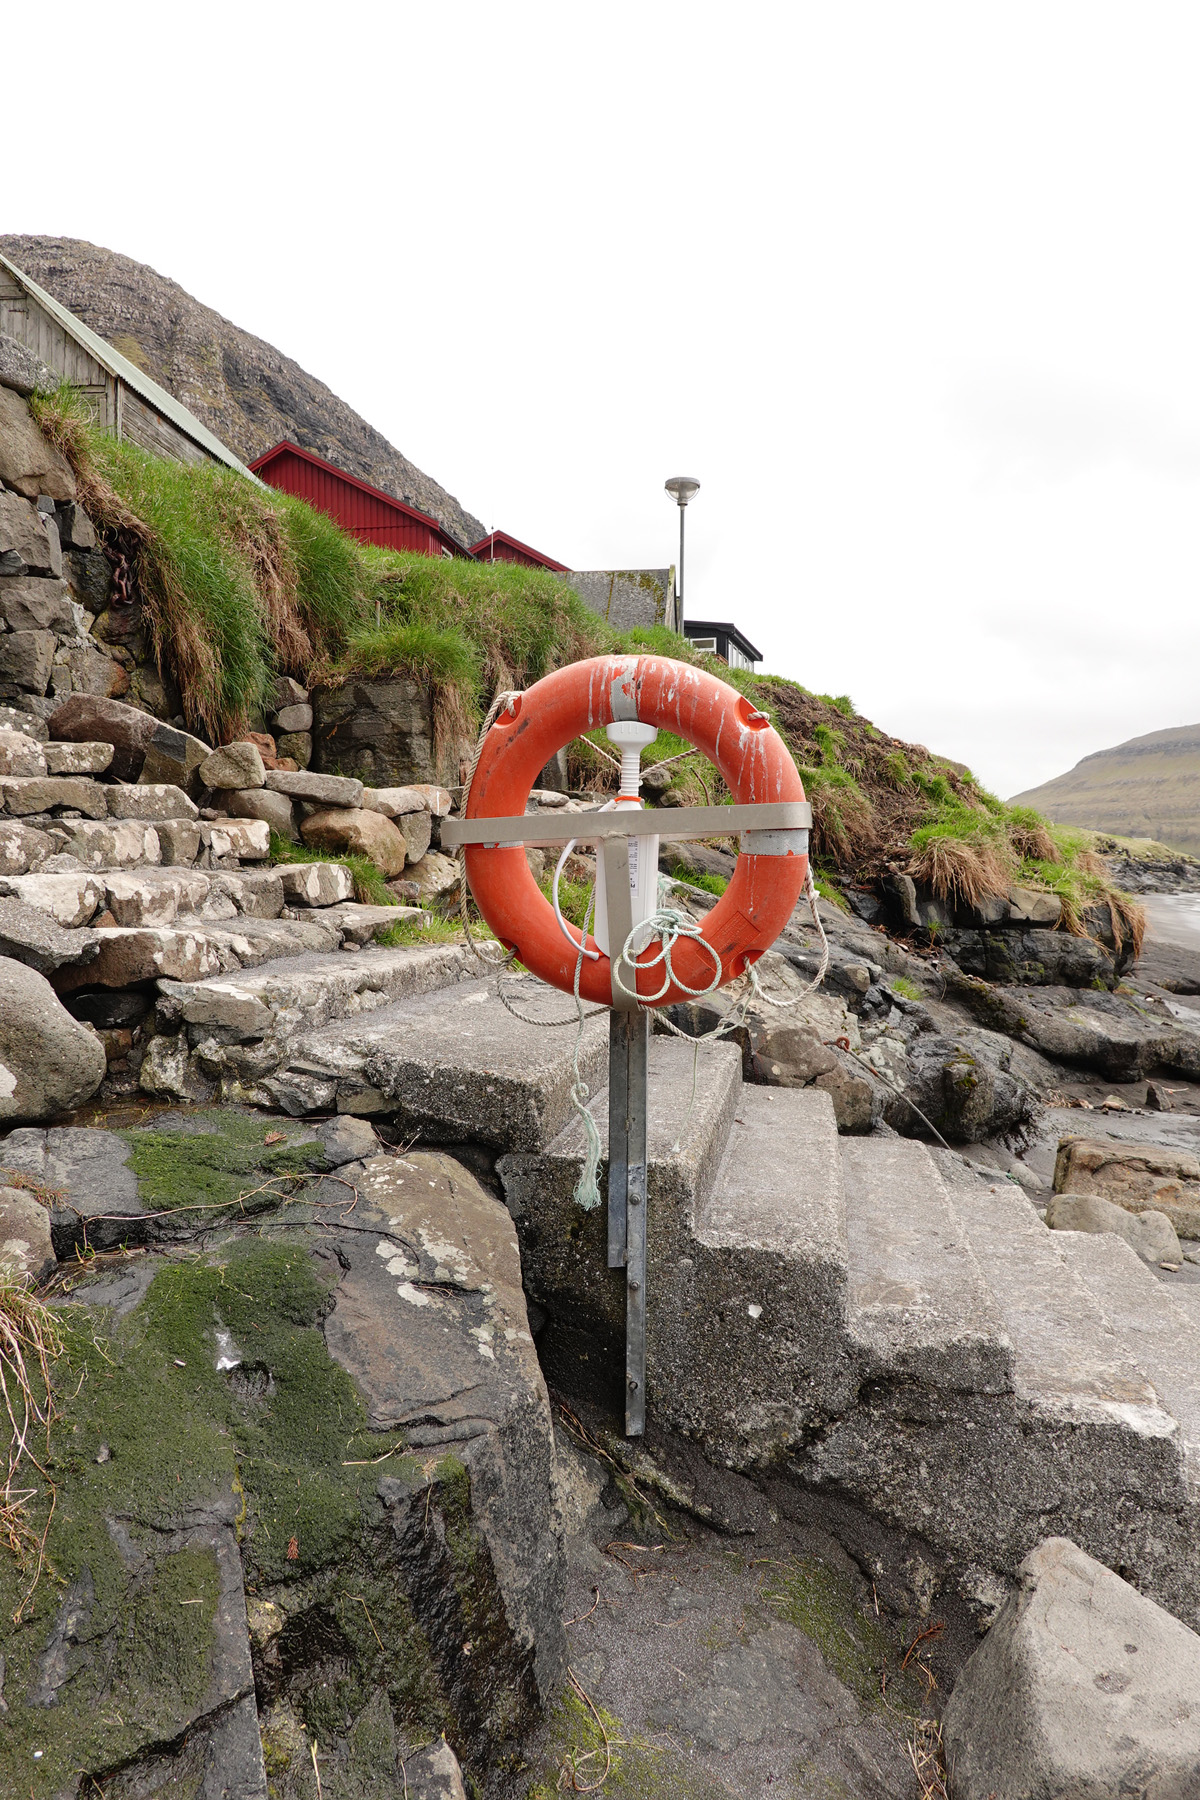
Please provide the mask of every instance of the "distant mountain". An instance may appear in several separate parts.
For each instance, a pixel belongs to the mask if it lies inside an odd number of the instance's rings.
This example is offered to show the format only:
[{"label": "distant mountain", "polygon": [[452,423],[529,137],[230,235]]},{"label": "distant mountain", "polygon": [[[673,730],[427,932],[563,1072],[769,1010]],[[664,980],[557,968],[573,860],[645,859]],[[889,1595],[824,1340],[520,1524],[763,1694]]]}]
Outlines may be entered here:
[{"label": "distant mountain", "polygon": [[1184,851],[1200,853],[1200,723],[1151,733],[1085,757],[1072,770],[1036,788],[1013,797],[1014,803],[1029,804],[1057,823],[1076,825],[1129,837],[1149,837]]},{"label": "distant mountain", "polygon": [[82,240],[11,234],[0,236],[0,252],[174,396],[247,463],[285,437],[439,520],[455,539],[468,546],[486,535],[487,528],[327,387],[271,345],[236,326],[149,267]]}]

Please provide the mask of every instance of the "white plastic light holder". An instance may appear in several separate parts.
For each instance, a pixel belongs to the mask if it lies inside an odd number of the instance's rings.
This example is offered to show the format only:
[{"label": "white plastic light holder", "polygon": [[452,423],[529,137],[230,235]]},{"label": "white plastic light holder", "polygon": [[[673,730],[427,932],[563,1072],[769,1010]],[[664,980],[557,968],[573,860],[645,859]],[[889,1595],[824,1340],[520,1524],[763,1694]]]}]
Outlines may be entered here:
[{"label": "white plastic light holder", "polygon": [[[657,739],[657,728],[634,720],[610,723],[605,729],[610,743],[621,752],[621,779],[616,806],[640,806],[640,762],[642,750]],[[659,841],[657,837],[631,837],[627,839],[632,922],[635,927],[645,922],[657,907]],[[595,916],[593,934],[605,955],[611,955],[608,928],[608,914],[603,855],[598,854]]]}]

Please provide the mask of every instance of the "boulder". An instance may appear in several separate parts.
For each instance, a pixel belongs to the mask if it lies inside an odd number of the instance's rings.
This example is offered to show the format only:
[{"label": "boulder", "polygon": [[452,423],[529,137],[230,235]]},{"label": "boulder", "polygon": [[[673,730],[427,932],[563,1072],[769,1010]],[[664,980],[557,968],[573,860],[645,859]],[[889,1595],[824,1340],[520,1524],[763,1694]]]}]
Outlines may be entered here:
[{"label": "boulder", "polygon": [[51,1234],[50,1216],[46,1208],[31,1192],[14,1187],[0,1187],[0,1264],[12,1275],[27,1278],[35,1283],[42,1281],[57,1265]]},{"label": "boulder", "polygon": [[314,713],[314,758],[320,764],[351,772],[375,787],[420,783],[458,782],[462,757],[470,755],[474,734],[457,735],[435,730],[432,694],[427,684],[405,678],[370,680],[353,677],[337,688],[315,689],[311,697]]},{"label": "boulder", "polygon": [[108,817],[106,790],[98,783],[86,777],[34,775],[0,777],[0,791],[6,811],[17,816],[48,813],[61,808],[81,813],[89,819],[104,819]]},{"label": "boulder", "polygon": [[40,695],[45,694],[49,681],[55,652],[55,638],[52,632],[44,630],[21,630],[0,635],[0,692],[27,692]]},{"label": "boulder", "polygon": [[76,503],[68,502],[57,505],[55,516],[62,548],[83,551],[95,549],[97,542],[95,527],[83,507]]},{"label": "boulder", "polygon": [[182,789],[170,783],[147,783],[139,781],[136,785],[115,783],[105,789],[109,817],[157,823],[164,820],[197,820],[200,810]]},{"label": "boulder", "polygon": [[310,733],[287,733],[280,736],[277,741],[280,764],[286,759],[294,764],[296,772],[307,771],[312,757],[312,737]]},{"label": "boulder", "polygon": [[109,874],[105,878],[107,907],[119,927],[166,926],[173,923],[178,912],[190,913],[199,910],[208,894],[211,880],[199,870],[146,869],[135,872]]},{"label": "boulder", "polygon": [[1054,1174],[1055,1194],[1097,1195],[1134,1214],[1152,1210],[1165,1214],[1179,1236],[1200,1237],[1200,1159],[1188,1152],[1157,1145],[1133,1144],[1110,1138],[1093,1139],[1069,1137],[1060,1140]]},{"label": "boulder", "polygon": [[1133,1213],[1097,1194],[1052,1194],[1045,1215],[1045,1224],[1052,1229],[1116,1235],[1124,1239],[1144,1261],[1161,1266],[1179,1266],[1184,1258],[1175,1229],[1167,1215],[1154,1209]]},{"label": "boulder", "polygon": [[467,1800],[461,1769],[458,1760],[450,1746],[444,1739],[420,1751],[405,1761],[404,1772],[409,1800]]},{"label": "boulder", "polygon": [[[109,771],[114,780],[124,782],[137,781],[149,747],[157,732],[170,730],[149,714],[116,700],[97,695],[74,693],[56,707],[47,722],[51,736],[56,740],[76,742],[106,742],[115,748]],[[173,733],[179,738],[187,734]]]},{"label": "boulder", "polygon": [[322,808],[360,808],[363,804],[363,784],[357,780],[331,775],[318,774],[307,771],[271,771],[266,782],[268,788],[297,800],[301,800]]},{"label": "boulder", "polygon": [[42,746],[46,770],[51,775],[99,774],[108,770],[115,752],[110,743],[98,742],[46,742]]},{"label": "boulder", "polygon": [[274,722],[278,732],[284,734],[311,732],[313,717],[311,705],[304,703],[297,703],[280,709],[275,718]]},{"label": "boulder", "polygon": [[68,550],[64,556],[64,571],[76,599],[90,614],[97,615],[104,611],[110,601],[113,582],[113,568],[103,549],[95,548],[87,551]]},{"label": "boulder", "polygon": [[28,573],[62,575],[61,543],[57,531],[48,525],[45,518],[30,501],[14,493],[0,491],[0,577]]},{"label": "boulder", "polygon": [[265,772],[262,757],[257,746],[248,742],[237,742],[225,746],[209,754],[199,765],[199,778],[210,790],[262,788]]},{"label": "boulder", "polygon": [[422,858],[405,869],[403,879],[392,884],[392,891],[403,901],[423,905],[452,895],[458,887],[458,866],[455,858],[430,850]]},{"label": "boulder", "polygon": [[0,727],[11,730],[32,738],[44,747],[50,735],[47,725],[36,713],[25,710],[18,704],[0,706]]},{"label": "boulder", "polygon": [[46,913],[65,929],[74,929],[86,926],[105,899],[105,883],[87,872],[61,872],[0,877],[0,895],[20,900],[26,905]]},{"label": "boulder", "polygon": [[33,501],[43,494],[55,500],[70,501],[76,498],[75,477],[65,457],[44,436],[33,417],[26,401],[9,387],[0,386],[0,483]]},{"label": "boulder", "polygon": [[161,862],[165,865],[193,864],[200,850],[201,844],[199,824],[185,819],[159,820],[155,828],[161,854]]},{"label": "boulder", "polygon": [[69,693],[119,700],[132,692],[131,678],[123,663],[101,649],[89,639],[64,645],[56,651],[50,691],[57,697]]},{"label": "boulder", "polygon": [[224,804],[229,813],[237,817],[258,819],[266,822],[270,830],[290,841],[296,841],[296,823],[292,801],[284,794],[263,787],[228,791],[224,795]]},{"label": "boulder", "polygon": [[1062,904],[1058,896],[1014,885],[1008,892],[1008,917],[1014,923],[1026,923],[1038,927],[1045,928],[1057,926],[1061,920]]},{"label": "boulder", "polygon": [[309,692],[291,677],[285,676],[277,676],[275,682],[273,702],[277,710],[282,710],[290,706],[307,704],[309,700]]},{"label": "boulder", "polygon": [[202,822],[199,827],[202,844],[210,850],[213,860],[223,860],[229,858],[260,861],[266,859],[270,853],[269,828],[265,821],[228,819],[222,821]]},{"label": "boulder", "polygon": [[938,948],[947,952],[964,974],[1007,986],[1044,986],[1074,988],[1112,988],[1118,978],[1114,958],[1106,948],[1089,937],[1080,937],[1064,932],[1030,928],[1002,930],[951,928],[938,935]]},{"label": "boulder", "polygon": [[210,899],[215,899],[218,895],[227,894],[233,902],[236,912],[249,917],[269,919],[278,919],[285,904],[284,888],[278,870],[267,868],[220,873],[211,879]]},{"label": "boulder", "polygon": [[41,745],[21,732],[0,728],[0,775],[25,775],[46,774],[47,764]]},{"label": "boulder", "polygon": [[368,1121],[348,1115],[340,1115],[318,1128],[318,1135],[331,1166],[340,1167],[349,1162],[369,1159],[380,1152],[379,1138]]},{"label": "boulder", "polygon": [[279,877],[288,904],[312,907],[323,907],[353,899],[353,880],[349,871],[341,864],[319,861],[306,864],[280,864],[275,871]]},{"label": "boulder", "polygon": [[203,787],[199,772],[201,765],[211,753],[210,747],[202,740],[172,726],[160,723],[154,732],[146,749],[140,772],[135,778],[148,784],[173,784],[196,799]]},{"label": "boulder", "polygon": [[14,390],[17,394],[28,397],[40,390],[51,393],[58,385],[59,378],[28,346],[6,333],[0,333],[0,385]]},{"label": "boulder", "polygon": [[1017,1588],[959,1675],[943,1717],[943,1738],[955,1800],[1032,1800],[1035,1796],[1107,1800],[1152,1794],[1156,1800],[1189,1800],[1200,1791],[1200,1637],[1065,1538],[1044,1539],[1020,1564]]},{"label": "boulder", "polygon": [[393,823],[381,814],[360,808],[322,810],[311,815],[300,827],[301,838],[306,844],[324,849],[368,856],[387,878],[398,876],[404,870],[406,858],[405,838]]},{"label": "boulder", "polygon": [[[58,977],[59,992],[69,992],[83,985],[119,988],[162,978],[189,982],[203,980],[220,972],[221,960],[219,949],[202,931],[193,929],[112,927],[88,934],[98,947],[97,955],[84,968],[65,970]],[[0,916],[4,906],[11,903],[0,901]]]},{"label": "boulder", "polygon": [[434,784],[416,782],[409,785],[409,791],[421,796],[426,807],[434,817],[439,818],[446,816],[453,810],[453,800],[447,788]]},{"label": "boulder", "polygon": [[54,851],[54,840],[38,829],[6,819],[0,819],[0,875],[21,875],[45,861]]},{"label": "boulder", "polygon": [[0,956],[17,960],[42,973],[51,973],[71,964],[88,963],[97,953],[96,933],[60,927],[48,912],[14,897],[0,898]]},{"label": "boulder", "polygon": [[27,575],[0,579],[0,615],[12,631],[47,631],[74,634],[75,622],[66,585],[62,580]]},{"label": "boulder", "polygon": [[0,1119],[13,1123],[51,1119],[71,1111],[92,1097],[104,1076],[107,1062],[99,1036],[71,1018],[45,977],[16,960],[0,959]]},{"label": "boulder", "polygon": [[927,1137],[929,1128],[913,1110],[915,1105],[942,1136],[953,1142],[978,1142],[997,1135],[1010,1136],[1024,1132],[1035,1123],[1041,1111],[1036,1097],[1011,1070],[1011,1047],[999,1033],[967,1032],[953,1038],[936,1032],[914,1033],[908,1044],[905,1098],[913,1104],[888,1109],[889,1122],[905,1135]]},{"label": "boulder", "polygon": [[423,790],[411,786],[388,788],[363,788],[361,805],[368,810],[376,811],[393,820],[398,820],[406,815],[431,811],[425,794],[433,790]]},{"label": "boulder", "polygon": [[96,869],[134,867],[146,864],[158,864],[162,859],[160,843],[155,827],[132,821],[62,820],[62,829],[68,833],[65,849],[87,868]]}]

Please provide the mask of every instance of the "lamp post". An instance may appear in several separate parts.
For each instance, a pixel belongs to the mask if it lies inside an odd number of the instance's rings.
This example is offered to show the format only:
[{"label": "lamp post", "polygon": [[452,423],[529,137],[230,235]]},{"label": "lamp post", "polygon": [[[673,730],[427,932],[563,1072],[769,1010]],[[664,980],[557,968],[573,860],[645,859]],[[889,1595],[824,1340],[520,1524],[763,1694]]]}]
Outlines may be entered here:
[{"label": "lamp post", "polygon": [[685,510],[690,500],[700,488],[700,482],[692,477],[676,476],[665,481],[665,489],[676,501],[679,507],[680,541],[677,592],[677,630],[682,636],[684,629],[684,578]]}]

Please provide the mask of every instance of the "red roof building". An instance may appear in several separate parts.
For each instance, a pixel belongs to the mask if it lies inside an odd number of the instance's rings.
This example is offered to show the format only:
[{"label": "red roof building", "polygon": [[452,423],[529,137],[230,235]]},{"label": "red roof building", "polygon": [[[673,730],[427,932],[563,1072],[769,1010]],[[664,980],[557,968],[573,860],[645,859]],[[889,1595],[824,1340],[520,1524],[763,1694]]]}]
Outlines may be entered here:
[{"label": "red roof building", "polygon": [[342,529],[360,541],[387,548],[435,555],[462,556],[470,554],[434,519],[288,441],[282,441],[251,463],[249,467],[265,484],[302,499],[332,518]]},{"label": "red roof building", "polygon": [[568,568],[501,531],[495,530],[470,547],[470,554],[480,562],[504,561],[517,563],[558,573],[569,573]]}]

